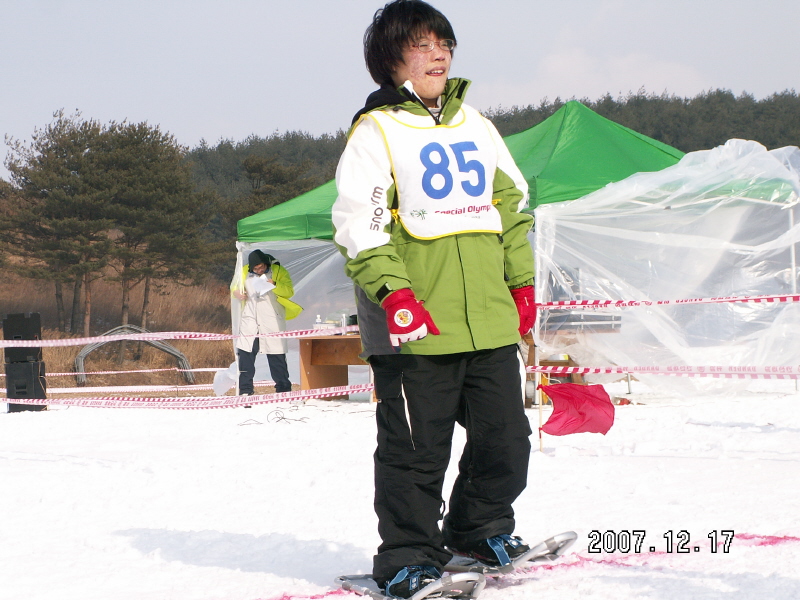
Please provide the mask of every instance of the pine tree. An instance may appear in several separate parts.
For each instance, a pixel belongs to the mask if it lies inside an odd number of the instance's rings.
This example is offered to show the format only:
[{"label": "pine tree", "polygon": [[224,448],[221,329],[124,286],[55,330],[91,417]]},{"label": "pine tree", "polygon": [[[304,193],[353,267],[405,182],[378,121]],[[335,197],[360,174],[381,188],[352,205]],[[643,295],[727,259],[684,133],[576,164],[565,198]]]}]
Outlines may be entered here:
[{"label": "pine tree", "polygon": [[[90,335],[93,280],[113,272],[109,279],[121,284],[121,324],[129,324],[131,289],[144,280],[149,292],[151,280],[168,279],[197,284],[209,271],[221,252],[218,244],[208,243],[206,231],[216,205],[212,196],[194,191],[185,151],[171,136],[145,123],[112,122],[106,126],[58,111],[52,124],[35,132],[31,144],[10,140],[12,150],[6,163],[11,174],[16,201],[6,208],[0,224],[7,239],[7,249],[20,257],[18,272],[24,276],[50,279],[54,282],[60,325],[63,329],[63,283],[75,284],[74,306],[79,305],[79,291],[83,297],[83,334]],[[78,317],[73,309],[73,332]],[[142,314],[147,315],[147,301]]]},{"label": "pine tree", "polygon": [[188,165],[184,158],[185,149],[178,145],[173,137],[146,123],[131,124],[123,122],[110,124],[103,133],[96,161],[106,175],[110,198],[105,213],[114,226],[110,263],[116,274],[108,279],[119,282],[122,290],[121,324],[129,324],[130,291],[145,279],[173,279],[188,282],[198,282],[208,274],[207,264],[215,259],[217,249],[206,241],[204,231],[213,213],[214,203],[210,195],[194,192]]},{"label": "pine tree", "polygon": [[[83,332],[88,337],[91,314],[91,283],[99,277],[107,263],[111,242],[109,235],[111,224],[103,212],[110,196],[100,183],[104,178],[92,160],[103,128],[94,120],[83,121],[78,112],[67,117],[62,110],[54,113],[54,121],[43,129],[35,130],[29,145],[14,139],[6,139],[11,148],[6,164],[18,194],[13,209],[3,220],[3,233],[10,250],[23,260],[15,269],[23,276],[50,280],[54,283],[60,326],[64,327],[62,284],[69,282],[82,284],[84,297]],[[72,324],[74,330],[80,317],[73,313]]]}]

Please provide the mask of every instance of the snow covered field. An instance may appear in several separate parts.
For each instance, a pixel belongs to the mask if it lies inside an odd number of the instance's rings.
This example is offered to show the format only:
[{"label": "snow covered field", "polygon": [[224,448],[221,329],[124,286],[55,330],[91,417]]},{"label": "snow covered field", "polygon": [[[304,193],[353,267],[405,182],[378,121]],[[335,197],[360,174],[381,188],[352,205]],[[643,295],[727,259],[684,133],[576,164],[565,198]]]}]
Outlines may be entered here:
[{"label": "snow covered field", "polygon": [[[245,600],[348,596],[331,583],[336,574],[368,571],[378,539],[371,503],[374,405],[365,399],[215,410],[97,409],[52,407],[50,411],[0,414],[0,600]],[[751,599],[796,600],[800,595],[800,400],[792,381],[754,382],[752,394],[682,398],[647,391],[644,385],[634,383],[633,404],[617,407],[616,422],[607,436],[584,434],[545,438],[543,452],[534,438],[529,486],[517,503],[518,533],[532,543],[566,530],[576,530],[580,537],[564,560],[489,582],[482,600],[546,599]],[[624,545],[627,532],[644,531],[640,552],[589,552],[595,532],[606,532],[606,544]],[[729,529],[737,534],[727,550],[711,551],[710,533],[722,544]],[[612,395],[625,396],[625,384],[606,385]],[[536,409],[528,411],[535,431],[539,422]]]}]

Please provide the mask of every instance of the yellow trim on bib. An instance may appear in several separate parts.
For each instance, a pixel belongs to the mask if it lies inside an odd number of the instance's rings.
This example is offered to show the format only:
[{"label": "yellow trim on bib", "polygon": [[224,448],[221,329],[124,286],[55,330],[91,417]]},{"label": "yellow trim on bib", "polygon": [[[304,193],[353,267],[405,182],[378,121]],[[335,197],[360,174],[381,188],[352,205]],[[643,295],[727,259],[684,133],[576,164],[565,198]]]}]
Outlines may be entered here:
[{"label": "yellow trim on bib", "polygon": [[486,233],[501,234],[503,230],[467,230],[452,232],[440,235],[429,237],[415,236],[403,222],[401,217],[398,214],[397,219],[404,228],[405,231],[412,237],[416,239],[429,240],[439,239],[455,235],[469,233]]},{"label": "yellow trim on bib", "polygon": [[[418,126],[409,124],[399,119],[393,114],[387,111],[380,111],[385,115],[399,124],[412,129],[423,130],[441,128],[454,129],[460,126],[467,122],[466,114],[462,108],[460,108],[457,114],[461,116],[461,119],[459,123],[451,125],[447,124],[435,124],[431,126]],[[413,115],[416,116],[423,116],[421,115]]]}]

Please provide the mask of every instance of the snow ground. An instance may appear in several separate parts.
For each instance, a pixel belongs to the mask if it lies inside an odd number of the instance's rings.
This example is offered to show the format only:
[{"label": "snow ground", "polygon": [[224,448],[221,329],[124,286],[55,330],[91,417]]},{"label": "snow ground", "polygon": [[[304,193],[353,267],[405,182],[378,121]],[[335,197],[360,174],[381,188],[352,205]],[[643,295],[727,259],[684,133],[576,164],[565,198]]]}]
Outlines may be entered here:
[{"label": "snow ground", "polygon": [[[51,407],[50,411],[0,414],[0,600],[244,600],[347,596],[331,583],[337,574],[368,571],[378,539],[371,501],[374,404],[364,398],[347,401],[312,400],[302,405],[271,405],[215,410],[100,409]],[[580,538],[562,561],[490,581],[481,600],[655,599],[753,599],[794,600],[800,596],[800,399],[792,381],[753,382],[758,391],[732,396],[708,396],[680,399],[649,391],[640,383],[628,397],[624,383],[606,386],[610,393],[643,403],[617,406],[616,422],[606,437],[594,433],[545,438],[542,452],[535,438],[528,487],[516,504],[518,533],[532,543],[566,530],[575,530]],[[645,531],[641,552],[588,552],[594,531],[607,532],[607,541],[625,541],[623,531]],[[711,552],[709,532],[736,531],[728,552]],[[677,553],[679,531],[689,532],[688,553]],[[538,410],[528,410],[534,430],[539,426]],[[664,535],[671,531],[674,542],[670,553]],[[456,457],[464,440],[458,431]]]}]

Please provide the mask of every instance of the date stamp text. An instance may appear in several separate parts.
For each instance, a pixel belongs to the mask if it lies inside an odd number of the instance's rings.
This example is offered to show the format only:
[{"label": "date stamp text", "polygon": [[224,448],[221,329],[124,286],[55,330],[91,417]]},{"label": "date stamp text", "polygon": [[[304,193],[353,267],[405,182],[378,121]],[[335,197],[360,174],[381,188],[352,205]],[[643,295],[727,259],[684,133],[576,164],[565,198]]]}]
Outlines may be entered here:
[{"label": "date stamp text", "polygon": [[[669,530],[660,535],[656,535],[657,542],[644,530],[607,530],[603,532],[597,530],[593,530],[588,533],[589,540],[588,553],[636,553],[647,552],[684,553],[701,552],[703,546],[692,542],[691,534],[685,530],[674,531]],[[706,547],[713,553],[729,553],[735,535],[733,530],[713,530],[706,535],[711,544]]]}]

